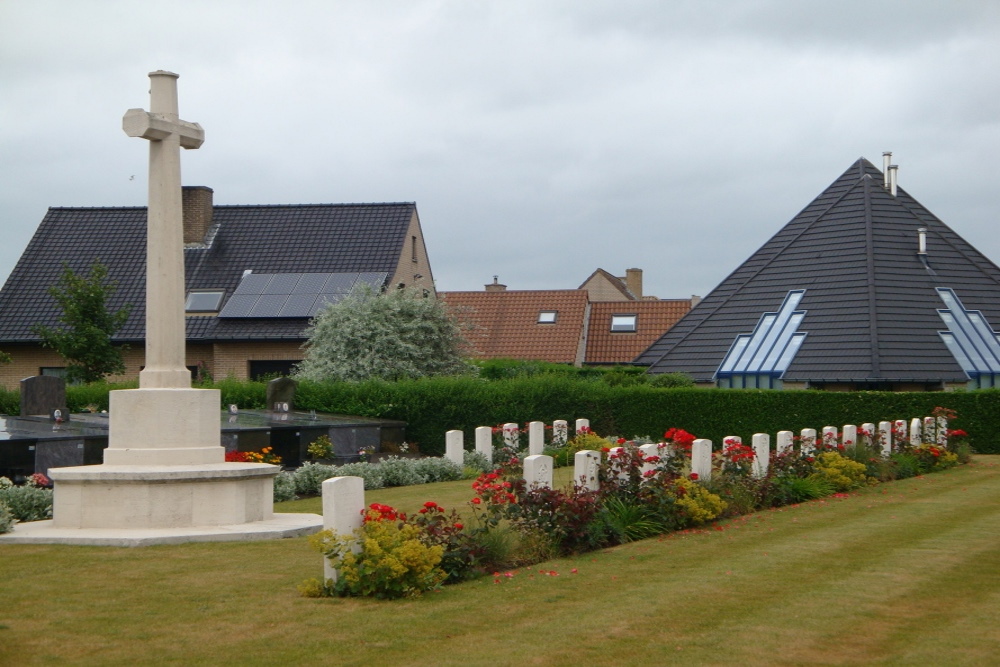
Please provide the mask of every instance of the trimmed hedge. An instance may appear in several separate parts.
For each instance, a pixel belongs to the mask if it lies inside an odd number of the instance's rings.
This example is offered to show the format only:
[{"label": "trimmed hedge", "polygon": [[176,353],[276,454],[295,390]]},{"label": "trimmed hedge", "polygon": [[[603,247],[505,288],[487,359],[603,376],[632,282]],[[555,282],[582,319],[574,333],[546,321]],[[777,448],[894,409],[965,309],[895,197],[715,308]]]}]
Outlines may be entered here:
[{"label": "trimmed hedge", "polygon": [[[679,427],[719,444],[726,435],[740,435],[745,439],[757,431],[773,434],[779,431],[910,418],[930,414],[936,405],[951,408],[960,416],[952,426],[969,432],[972,446],[980,453],[1000,453],[1000,390],[945,392],[846,392],[685,389],[659,389],[648,385],[618,386],[553,374],[542,374],[535,377],[488,381],[476,378],[439,378],[397,382],[331,383],[327,384],[301,383],[296,400],[296,408],[407,421],[407,440],[417,443],[424,454],[443,455],[445,431],[461,428],[470,442],[474,427],[511,422],[570,420],[586,416],[597,433],[607,435],[659,437],[669,427]],[[221,390],[223,405],[234,403],[245,409],[264,409],[266,383],[226,380],[210,385]],[[96,384],[67,387],[68,406],[74,411],[91,402],[106,410],[108,390],[126,386]],[[17,391],[0,394],[0,404],[6,414],[18,414]]]}]

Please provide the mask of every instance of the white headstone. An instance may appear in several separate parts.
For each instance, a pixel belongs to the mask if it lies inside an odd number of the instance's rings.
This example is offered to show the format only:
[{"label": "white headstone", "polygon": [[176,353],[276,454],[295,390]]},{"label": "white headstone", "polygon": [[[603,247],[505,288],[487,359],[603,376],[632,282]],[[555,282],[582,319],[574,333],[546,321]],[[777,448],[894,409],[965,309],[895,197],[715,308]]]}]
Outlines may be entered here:
[{"label": "white headstone", "polygon": [[936,443],[938,439],[936,431],[936,421],[934,417],[927,416],[923,420],[923,442],[930,443]]},{"label": "white headstone", "polygon": [[811,454],[815,449],[817,434],[816,430],[811,428],[801,429],[800,436],[800,453],[803,455]]},{"label": "white headstone", "polygon": [[574,458],[574,482],[583,488],[592,491],[599,491],[599,476],[598,472],[601,459],[600,452],[589,450],[582,450],[575,453]]},{"label": "white headstone", "polygon": [[779,431],[776,435],[776,450],[778,454],[781,454],[789,451],[793,448],[794,436],[793,431]]},{"label": "white headstone", "polygon": [[940,446],[946,447],[948,444],[948,421],[947,417],[941,416],[937,418],[937,441]]},{"label": "white headstone", "polygon": [[590,423],[589,419],[584,418],[580,418],[575,420],[575,433],[578,434],[584,429],[590,429]]},{"label": "white headstone", "polygon": [[879,439],[882,456],[889,457],[892,451],[893,433],[892,422],[886,421],[880,421],[878,427]]},{"label": "white headstone", "polygon": [[524,478],[529,489],[533,487],[536,488],[552,488],[553,462],[552,457],[544,455],[530,455],[524,458]]},{"label": "white headstone", "polygon": [[568,441],[568,422],[565,420],[554,420],[553,425],[552,446],[558,448],[566,445]]},{"label": "white headstone", "polygon": [[475,428],[475,443],[476,451],[483,455],[488,462],[492,463],[493,457],[493,449],[492,428],[487,426],[483,426]]},{"label": "white headstone", "polygon": [[540,454],[544,451],[544,423],[540,421],[533,421],[528,424],[529,447],[529,455]]},{"label": "white headstone", "polygon": [[450,430],[446,432],[445,457],[458,465],[464,465],[464,433],[460,430]]},{"label": "white headstone", "polygon": [[753,476],[759,478],[766,476],[768,470],[770,453],[770,438],[769,434],[761,433],[757,433],[752,436],[752,445],[754,452],[752,471]]},{"label": "white headstone", "polygon": [[869,448],[875,447],[878,435],[876,429],[875,423],[863,423],[861,429],[862,433],[860,434],[861,444]]},{"label": "white headstone", "polygon": [[846,448],[858,445],[858,431],[857,426],[852,424],[853,425],[844,425],[841,434],[841,444]]},{"label": "white headstone", "polygon": [[[362,525],[365,505],[364,482],[361,477],[334,477],[324,481],[321,486],[324,529],[330,530],[339,536],[350,536]],[[337,573],[328,559],[324,556],[324,578],[336,581]],[[360,544],[355,544],[354,552],[360,551]]]},{"label": "white headstone", "polygon": [[707,439],[695,439],[692,444],[692,452],[691,469],[692,475],[697,475],[697,479],[703,482],[707,482],[711,480],[712,468],[712,441]]},{"label": "white headstone", "polygon": [[[611,447],[608,452],[608,458],[612,465],[615,465],[614,462],[624,455],[625,451],[624,447],[618,446],[614,447]],[[619,469],[616,475],[618,479],[627,479],[629,475],[628,470],[623,468],[620,466],[614,466]]]},{"label": "white headstone", "polygon": [[909,440],[908,435],[908,428],[906,420],[894,420],[894,446],[897,450]]},{"label": "white headstone", "polygon": [[[642,451],[644,458],[656,457],[658,460],[660,456],[660,451],[657,444],[646,444],[639,447],[640,451]],[[647,472],[655,470],[662,465],[658,462],[644,462],[641,468],[641,472],[644,476]]]},{"label": "white headstone", "polygon": [[910,422],[909,433],[909,441],[912,446],[916,447],[922,444],[922,421],[918,418],[912,418]]},{"label": "white headstone", "polygon": [[822,428],[822,445],[826,448],[836,449],[838,444],[838,429],[833,426],[826,426]]},{"label": "white headstone", "polygon": [[515,423],[505,423],[502,427],[503,442],[505,447],[514,451],[520,451],[520,432],[519,425]]}]

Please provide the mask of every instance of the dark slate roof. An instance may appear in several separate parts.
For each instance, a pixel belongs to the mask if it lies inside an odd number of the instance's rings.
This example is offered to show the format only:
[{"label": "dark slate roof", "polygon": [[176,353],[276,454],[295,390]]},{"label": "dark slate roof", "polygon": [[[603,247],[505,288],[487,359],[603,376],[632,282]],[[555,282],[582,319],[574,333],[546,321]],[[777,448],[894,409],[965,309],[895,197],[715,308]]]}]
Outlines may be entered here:
[{"label": "dark slate roof", "polygon": [[[883,186],[883,173],[862,157],[634,362],[650,366],[651,373],[684,372],[701,381],[711,380],[737,335],[751,333],[765,311],[777,311],[790,289],[807,290],[798,308],[807,311],[799,330],[807,333],[804,343],[785,373],[784,381],[839,382],[962,382],[967,378],[937,333],[947,328],[936,310],[945,307],[934,288],[951,287],[969,310],[980,309],[994,328],[1000,326],[1000,269],[899,187],[895,198]],[[927,227],[927,268],[918,255],[917,228]]]},{"label": "dark slate roof", "polygon": [[[233,294],[245,270],[262,273],[385,272],[391,275],[395,272],[416,207],[411,203],[238,206],[213,206],[213,224],[218,226],[210,246],[185,248],[187,289],[224,289],[226,299]],[[144,340],[146,211],[144,207],[124,208],[50,208],[0,293],[0,342],[29,342],[39,340],[30,330],[33,324],[56,325],[59,312],[46,290],[58,281],[64,261],[76,272],[87,272],[96,259],[105,264],[118,287],[109,304],[113,310],[132,303],[131,316],[115,340],[134,341]],[[213,317],[188,317],[188,340],[302,339],[307,320],[266,320],[250,319],[223,321]]]}]

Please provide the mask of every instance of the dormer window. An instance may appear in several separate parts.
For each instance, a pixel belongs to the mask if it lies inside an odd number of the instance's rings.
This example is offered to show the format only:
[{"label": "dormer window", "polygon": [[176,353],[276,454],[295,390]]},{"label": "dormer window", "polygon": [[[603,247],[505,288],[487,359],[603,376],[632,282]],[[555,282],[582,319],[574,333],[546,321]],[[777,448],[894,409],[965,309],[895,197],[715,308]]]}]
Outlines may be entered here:
[{"label": "dormer window", "polygon": [[542,324],[552,324],[556,323],[557,319],[557,311],[553,310],[544,310],[539,312],[537,323]]},{"label": "dormer window", "polygon": [[637,328],[637,314],[613,314],[611,320],[611,332],[636,332]]},{"label": "dormer window", "polygon": [[185,305],[185,311],[189,313],[201,313],[218,312],[219,308],[224,292],[215,290],[210,290],[206,291],[192,291],[188,293],[187,299]]}]

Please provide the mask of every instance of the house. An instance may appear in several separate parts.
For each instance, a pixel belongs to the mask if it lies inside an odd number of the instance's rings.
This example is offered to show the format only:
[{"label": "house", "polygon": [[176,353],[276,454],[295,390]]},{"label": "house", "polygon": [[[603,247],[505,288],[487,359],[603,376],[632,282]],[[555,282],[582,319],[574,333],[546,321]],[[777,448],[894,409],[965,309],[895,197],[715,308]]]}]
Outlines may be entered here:
[{"label": "house", "polygon": [[994,328],[1000,324],[1000,269],[898,185],[895,169],[886,153],[882,172],[862,157],[634,361],[649,366],[649,373],[684,372],[702,386],[768,388],[866,389],[912,391],[996,386],[1000,371],[1000,348]]},{"label": "house", "polygon": [[[245,378],[287,372],[301,357],[308,321],[324,304],[338,300],[355,285],[366,284],[377,290],[397,286],[418,287],[434,295],[433,278],[415,203],[284,205],[214,205],[212,188],[183,187],[187,312],[187,364],[217,377]],[[50,208],[0,293],[0,347],[14,358],[11,364],[0,366],[0,381],[8,388],[30,374],[60,374],[65,362],[53,351],[41,347],[32,325],[58,325],[59,310],[47,290],[58,281],[64,263],[78,273],[85,273],[96,260],[106,265],[117,289],[109,303],[110,310],[132,304],[129,319],[113,340],[128,345],[126,373],[121,379],[137,376],[144,358],[146,208],[127,208]]]},{"label": "house", "polygon": [[505,358],[543,361],[580,365],[629,363],[691,308],[691,299],[663,300],[642,296],[642,270],[629,268],[626,279],[616,277],[599,268],[577,289],[535,290],[509,290],[495,279],[481,291],[441,291],[439,295],[469,327],[466,336],[472,348],[472,356],[482,359]]}]

